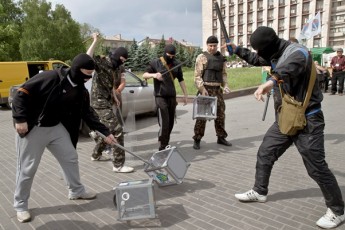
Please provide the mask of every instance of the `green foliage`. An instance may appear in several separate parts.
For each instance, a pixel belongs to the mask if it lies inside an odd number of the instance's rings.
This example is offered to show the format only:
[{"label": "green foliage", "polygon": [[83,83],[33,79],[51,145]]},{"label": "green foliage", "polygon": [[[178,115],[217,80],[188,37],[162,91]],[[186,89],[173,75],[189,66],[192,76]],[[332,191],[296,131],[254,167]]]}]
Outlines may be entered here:
[{"label": "green foliage", "polygon": [[21,58],[19,50],[19,46],[21,31],[22,12],[16,3],[10,0],[0,0],[0,61],[12,61],[21,60]]},{"label": "green foliage", "polygon": [[148,65],[151,59],[149,46],[148,42],[146,42],[139,47],[138,48],[133,58],[133,71],[137,71],[146,69],[147,65]]},{"label": "green foliage", "polygon": [[[261,69],[260,67],[253,67],[249,68],[231,68],[227,69],[228,79],[228,83],[231,90],[237,90],[250,87],[254,87],[260,85],[262,80]],[[194,68],[183,68],[184,80],[187,88],[188,94],[192,96],[196,95],[197,90],[194,84]],[[182,91],[177,81],[175,81],[175,85],[176,89],[178,95],[183,95]],[[142,75],[137,75],[140,76]]]},{"label": "green foliage", "polygon": [[133,39],[133,42],[131,46],[129,47],[128,52],[128,56],[129,56],[125,63],[125,68],[133,70],[135,67],[135,61],[134,63],[136,52],[137,54],[138,46],[138,45],[135,39]]},{"label": "green foliage", "polygon": [[159,44],[158,45],[155,51],[155,56],[152,58],[156,58],[162,56],[164,53],[165,45],[166,45],[164,36],[163,34]]},{"label": "green foliage", "polygon": [[20,44],[20,50],[23,60],[47,60],[51,58],[63,60],[67,60],[72,58],[80,52],[85,52],[85,49],[82,43],[79,24],[72,19],[70,14],[63,5],[57,4],[55,10],[51,10],[51,3],[49,3],[44,0],[23,0],[21,6],[26,16],[23,22],[23,32]]}]

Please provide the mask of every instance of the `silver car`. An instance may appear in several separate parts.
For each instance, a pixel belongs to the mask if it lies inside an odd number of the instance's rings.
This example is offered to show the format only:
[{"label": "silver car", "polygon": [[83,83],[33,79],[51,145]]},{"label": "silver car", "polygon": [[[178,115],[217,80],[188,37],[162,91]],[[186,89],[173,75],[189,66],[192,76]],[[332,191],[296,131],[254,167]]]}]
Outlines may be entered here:
[{"label": "silver car", "polygon": [[[122,113],[123,117],[128,117],[126,116],[130,113],[136,114],[135,115],[147,113],[156,113],[156,107],[154,95],[154,89],[152,85],[148,85],[146,81],[141,79],[131,72],[127,71],[125,72],[126,80],[126,86],[121,95],[122,97]],[[85,83],[85,87],[90,91],[92,86],[92,79]]]}]

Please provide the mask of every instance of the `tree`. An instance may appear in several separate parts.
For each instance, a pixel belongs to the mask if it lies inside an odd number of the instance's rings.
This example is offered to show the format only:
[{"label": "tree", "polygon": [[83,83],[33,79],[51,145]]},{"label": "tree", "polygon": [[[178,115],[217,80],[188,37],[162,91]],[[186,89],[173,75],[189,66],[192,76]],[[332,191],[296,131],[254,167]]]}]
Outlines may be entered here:
[{"label": "tree", "polygon": [[19,50],[19,45],[21,33],[22,12],[16,3],[11,0],[0,0],[0,61],[12,61],[21,60],[21,56]]},{"label": "tree", "polygon": [[151,59],[150,56],[150,50],[148,42],[145,42],[145,43],[138,47],[138,49],[133,60],[133,67],[134,71],[141,71],[145,70]]},{"label": "tree", "polygon": [[51,3],[48,3],[44,0],[23,0],[21,4],[23,10],[26,15],[23,22],[23,32],[20,44],[20,51],[24,60],[47,60],[51,58],[63,60],[67,60],[72,58],[80,52],[85,52],[85,48],[82,42],[82,37],[81,39],[79,24],[72,19],[70,13],[65,9],[63,5],[56,4],[55,11],[51,9]]},{"label": "tree", "polygon": [[162,37],[158,45],[157,47],[156,45],[157,49],[155,51],[156,55],[153,57],[151,58],[156,58],[162,56],[164,53],[166,42],[163,34]]},{"label": "tree", "polygon": [[131,69],[131,70],[135,68],[135,65],[134,61],[135,57],[136,54],[138,49],[138,45],[135,39],[133,39],[133,43],[132,44],[128,50],[128,56],[129,56],[125,63],[126,68]]}]

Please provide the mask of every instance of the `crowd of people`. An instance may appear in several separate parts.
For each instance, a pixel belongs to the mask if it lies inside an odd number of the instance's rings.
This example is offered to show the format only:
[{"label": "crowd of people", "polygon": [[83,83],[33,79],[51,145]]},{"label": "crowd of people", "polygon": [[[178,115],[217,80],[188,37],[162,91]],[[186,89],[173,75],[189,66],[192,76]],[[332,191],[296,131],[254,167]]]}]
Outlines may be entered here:
[{"label": "crowd of people", "polygon": [[[61,166],[67,185],[69,199],[95,199],[97,194],[86,190],[80,180],[78,162],[77,145],[80,120],[83,119],[92,130],[97,130],[107,138],[95,137],[96,145],[91,156],[92,161],[112,160],[109,156],[102,155],[108,145],[116,143],[124,146],[124,133],[120,120],[113,111],[113,107],[121,106],[121,92],[125,86],[124,63],[128,58],[127,48],[119,47],[107,57],[94,56],[98,34],[94,33],[92,43],[87,52],[78,55],[74,58],[70,68],[62,67],[56,70],[42,72],[22,85],[13,99],[13,118],[16,131],[17,171],[14,204],[18,221],[27,222],[31,220],[28,204],[32,183],[43,153],[46,148],[53,154]],[[320,87],[327,91],[328,82],[325,76],[327,69],[314,62],[305,46],[279,38],[273,28],[261,26],[254,31],[250,39],[250,45],[256,52],[232,43],[228,43],[239,58],[254,66],[271,66],[270,75],[267,81],[258,87],[253,96],[259,101],[263,100],[263,96],[271,91],[273,87],[278,88],[274,103],[277,114],[282,104],[282,99],[278,92],[289,94],[298,101],[303,102],[305,95],[309,92],[311,96],[306,107],[305,115],[306,125],[295,134],[284,134],[278,124],[278,115],[266,133],[257,153],[256,173],[253,187],[246,192],[234,194],[238,200],[244,202],[266,202],[268,198],[268,188],[270,176],[274,164],[292,144],[296,146],[303,159],[305,167],[309,175],[319,186],[325,199],[326,213],[315,223],[321,228],[335,228],[345,220],[344,211],[344,203],[340,189],[336,179],[325,161],[324,136],[324,119],[321,106],[323,96]],[[158,111],[158,151],[164,150],[169,144],[176,117],[176,92],[174,80],[177,79],[184,95],[182,104],[187,105],[188,94],[184,80],[181,63],[175,58],[177,48],[171,44],[167,44],[161,56],[150,61],[143,76],[145,80],[153,79],[154,95]],[[226,59],[218,50],[219,40],[214,36],[209,36],[206,42],[207,49],[196,58],[194,77],[194,82],[199,95],[217,97],[217,116],[214,122],[218,144],[231,147],[232,143],[227,140],[228,134],[225,129],[225,105],[223,95],[230,92],[226,70]],[[331,60],[332,82],[331,94],[343,95],[343,90],[345,67],[345,60],[341,49],[337,49],[338,55]],[[125,152],[118,148],[112,148],[113,171],[117,173],[129,173],[135,171],[132,167],[125,165]],[[201,148],[201,140],[205,134],[206,120],[197,119],[194,126],[193,147],[196,151]],[[314,71],[319,79],[308,92],[308,86]],[[83,83],[92,79],[91,95],[90,96]]]}]

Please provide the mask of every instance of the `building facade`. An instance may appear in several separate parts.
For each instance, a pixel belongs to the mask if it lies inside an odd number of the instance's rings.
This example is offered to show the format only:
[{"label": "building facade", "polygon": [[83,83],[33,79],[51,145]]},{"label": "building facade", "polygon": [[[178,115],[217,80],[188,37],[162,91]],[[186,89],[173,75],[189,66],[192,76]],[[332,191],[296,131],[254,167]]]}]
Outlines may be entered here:
[{"label": "building facade", "polygon": [[301,42],[309,48],[320,47],[331,47],[335,49],[339,47],[345,48],[345,0],[202,0],[202,14],[203,48],[206,49],[206,40],[208,36],[213,35],[221,39],[221,45],[226,41],[221,33],[221,28],[215,8],[213,3],[218,2],[221,12],[230,40],[239,45],[250,48],[250,36],[255,29],[260,26],[268,26],[273,28],[277,33],[279,37],[287,40],[292,37],[298,38],[301,30],[306,22],[320,11],[321,17],[321,33],[308,40],[304,40]]}]

